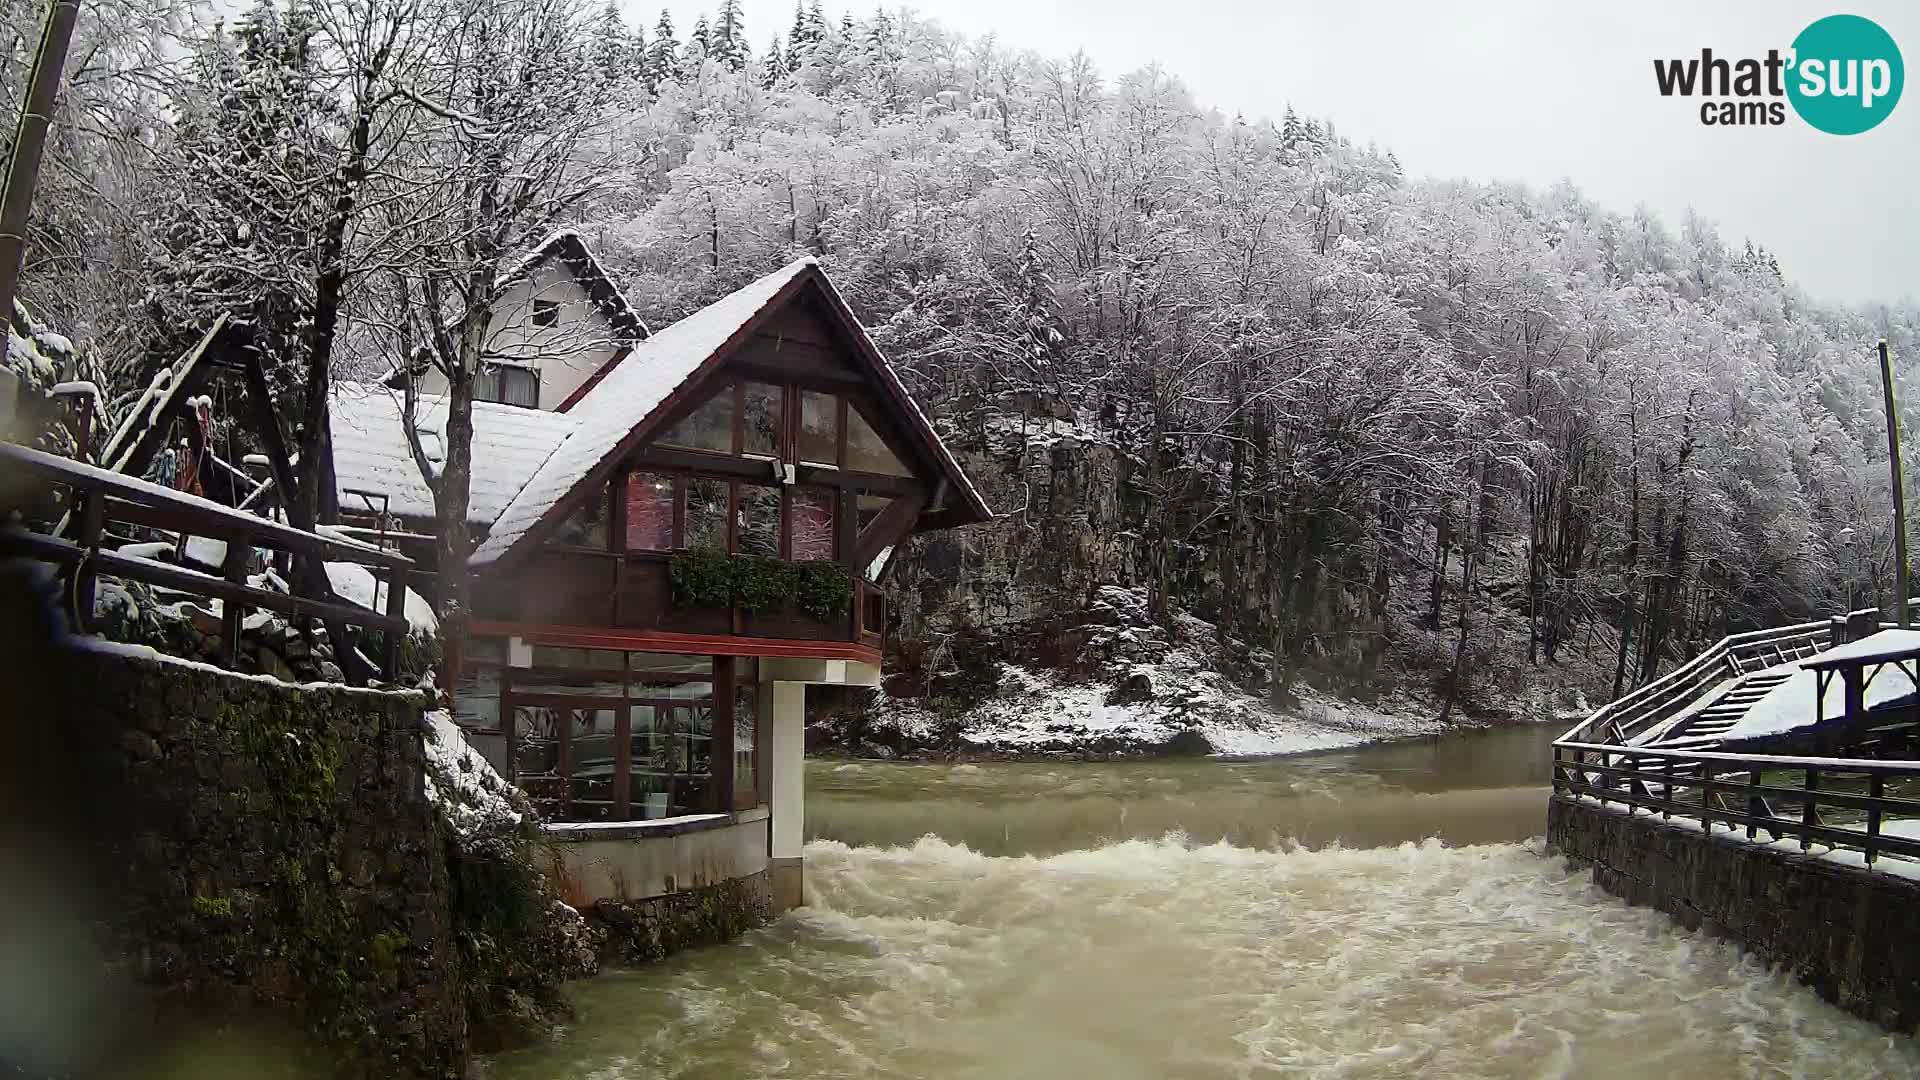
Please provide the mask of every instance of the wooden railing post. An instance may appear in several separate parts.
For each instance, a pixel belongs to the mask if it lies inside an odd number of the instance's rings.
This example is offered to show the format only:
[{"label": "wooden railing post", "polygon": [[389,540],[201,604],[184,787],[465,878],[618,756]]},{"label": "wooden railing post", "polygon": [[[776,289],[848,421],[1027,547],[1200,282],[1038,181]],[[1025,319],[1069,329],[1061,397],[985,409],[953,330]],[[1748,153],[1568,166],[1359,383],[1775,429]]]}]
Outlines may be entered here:
[{"label": "wooden railing post", "polygon": [[1700,763],[1701,773],[1700,800],[1703,831],[1710,836],[1712,827],[1712,818],[1711,805],[1714,771],[1712,762],[1702,759]]},{"label": "wooden railing post", "polygon": [[1871,867],[1876,857],[1879,837],[1882,823],[1882,808],[1880,802],[1885,797],[1885,775],[1877,771],[1869,775],[1869,797],[1873,801],[1868,810],[1866,826],[1866,837],[1863,844],[1863,849],[1866,863]]},{"label": "wooden railing post", "polygon": [[1745,832],[1748,839],[1756,839],[1758,830],[1757,819],[1764,816],[1764,803],[1757,790],[1760,784],[1761,772],[1757,767],[1748,771],[1749,795],[1747,801],[1747,820]]},{"label": "wooden railing post", "polygon": [[73,592],[77,632],[90,633],[94,624],[94,613],[97,572],[94,556],[98,553],[104,535],[105,517],[105,493],[97,488],[86,490],[82,503],[77,542],[83,550],[81,561],[74,567]]},{"label": "wooden railing post", "polygon": [[[394,568],[388,574],[386,580],[387,593],[384,613],[391,618],[405,621],[407,586],[407,572],[401,568]],[[398,674],[402,643],[407,634],[390,627],[384,633],[384,646],[382,660],[382,680],[389,682],[395,681]]]},{"label": "wooden railing post", "polygon": [[1809,850],[1811,843],[1811,830],[1818,824],[1817,803],[1817,794],[1820,788],[1820,772],[1817,768],[1809,767],[1804,770],[1804,787],[1807,794],[1803,808],[1800,846],[1802,851]]},{"label": "wooden railing post", "polygon": [[[223,665],[231,669],[238,666],[241,631],[247,608],[230,596],[223,603],[221,654]],[[223,565],[224,579],[230,583],[244,585],[251,551],[251,538],[243,534],[228,538]]]}]

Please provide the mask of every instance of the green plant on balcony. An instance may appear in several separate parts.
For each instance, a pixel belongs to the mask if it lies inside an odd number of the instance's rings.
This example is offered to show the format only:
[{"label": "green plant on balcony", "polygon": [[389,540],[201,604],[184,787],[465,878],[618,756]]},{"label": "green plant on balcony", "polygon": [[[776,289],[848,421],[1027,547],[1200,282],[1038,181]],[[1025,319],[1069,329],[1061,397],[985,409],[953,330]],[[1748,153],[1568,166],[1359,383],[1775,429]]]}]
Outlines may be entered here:
[{"label": "green plant on balcony", "polygon": [[795,608],[825,623],[845,616],[851,602],[852,580],[840,564],[823,560],[794,562],[758,556],[731,556],[719,548],[694,548],[674,556],[670,567],[673,601],[677,608],[716,608],[736,606],[756,613]]}]

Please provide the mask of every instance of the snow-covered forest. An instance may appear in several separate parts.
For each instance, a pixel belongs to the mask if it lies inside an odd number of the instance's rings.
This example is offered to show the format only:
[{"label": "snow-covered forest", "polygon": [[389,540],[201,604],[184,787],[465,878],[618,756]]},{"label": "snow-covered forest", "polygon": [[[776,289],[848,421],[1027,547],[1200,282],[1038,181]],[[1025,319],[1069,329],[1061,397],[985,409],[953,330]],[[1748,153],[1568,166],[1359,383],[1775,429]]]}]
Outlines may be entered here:
[{"label": "snow-covered forest", "polygon": [[[1104,586],[1124,588],[1240,685],[1284,695],[1297,683],[1432,689],[1444,709],[1487,707],[1538,681],[1614,693],[1724,633],[1891,599],[1891,505],[1875,341],[1887,337],[1902,372],[1920,352],[1920,309],[1841,309],[1809,300],[1757,237],[1722,236],[1710,222],[1593,205],[1570,183],[1542,189],[1407,177],[1388,147],[1354,145],[1331,118],[1235,116],[1231,102],[1195,102],[1172,71],[1101,72],[1094,57],[1044,57],[956,35],[901,10],[859,18],[805,3],[786,27],[744,27],[735,0],[690,27],[628,24],[617,11],[558,0],[265,0],[222,25],[197,22],[185,0],[91,0],[83,7],[28,245],[22,300],[77,345],[80,371],[112,397],[138,391],[222,310],[253,320],[279,371],[283,416],[312,417],[328,377],[377,372],[419,347],[460,368],[503,265],[555,227],[577,226],[655,328],[800,254],[817,254],[981,483],[997,522],[924,541],[901,568],[897,666],[911,682],[952,689],[997,659],[1075,664],[1083,611]],[[39,4],[0,0],[10,38],[0,60],[9,111],[18,105]]]}]

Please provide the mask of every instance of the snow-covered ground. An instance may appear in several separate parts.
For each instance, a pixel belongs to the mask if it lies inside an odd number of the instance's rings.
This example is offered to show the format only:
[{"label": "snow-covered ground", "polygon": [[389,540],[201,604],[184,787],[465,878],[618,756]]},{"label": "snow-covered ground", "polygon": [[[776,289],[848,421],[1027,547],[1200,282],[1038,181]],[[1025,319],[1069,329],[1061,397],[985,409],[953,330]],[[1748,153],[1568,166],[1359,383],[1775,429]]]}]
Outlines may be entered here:
[{"label": "snow-covered ground", "polygon": [[[1175,648],[1163,662],[1130,666],[1124,676],[1144,676],[1150,689],[1140,700],[1116,700],[1112,682],[1077,683],[1012,665],[1003,668],[998,694],[956,718],[965,747],[987,753],[1124,753],[1153,751],[1186,731],[1201,735],[1215,754],[1234,756],[1279,755],[1350,747],[1381,739],[1428,734],[1443,730],[1426,707],[1395,714],[1303,690],[1298,708],[1282,711],[1232,686],[1218,673],[1205,669],[1194,655]],[[884,698],[876,705],[875,727],[895,729],[910,742],[933,741],[944,719],[916,703]]]}]

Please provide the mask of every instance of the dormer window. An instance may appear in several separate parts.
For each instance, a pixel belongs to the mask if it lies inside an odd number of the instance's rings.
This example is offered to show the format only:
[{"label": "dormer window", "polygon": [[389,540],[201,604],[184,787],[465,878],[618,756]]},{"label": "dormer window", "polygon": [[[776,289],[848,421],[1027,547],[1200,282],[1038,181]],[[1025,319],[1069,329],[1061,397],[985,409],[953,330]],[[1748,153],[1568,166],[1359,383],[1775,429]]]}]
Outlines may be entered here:
[{"label": "dormer window", "polygon": [[541,299],[535,299],[532,304],[532,324],[537,327],[549,328],[557,325],[560,305],[558,301]]},{"label": "dormer window", "polygon": [[539,374],[535,369],[509,364],[486,364],[475,378],[474,397],[475,402],[490,402],[537,409],[539,400]]}]

